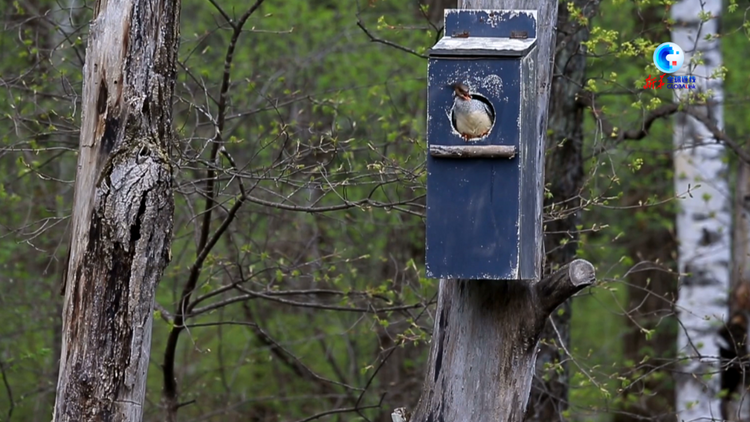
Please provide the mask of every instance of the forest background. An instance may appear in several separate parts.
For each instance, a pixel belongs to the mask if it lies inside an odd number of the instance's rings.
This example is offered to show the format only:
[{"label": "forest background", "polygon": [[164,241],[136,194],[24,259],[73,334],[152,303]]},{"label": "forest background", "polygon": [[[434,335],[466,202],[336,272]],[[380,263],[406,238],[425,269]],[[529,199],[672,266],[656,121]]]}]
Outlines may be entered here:
[{"label": "forest background", "polygon": [[[225,22],[251,6],[235,0],[184,0],[173,124],[178,138],[172,148],[176,208],[171,262],[158,289],[144,421],[162,421],[164,394],[178,397],[180,421],[233,421],[362,420],[389,421],[392,408],[415,405],[421,391],[426,354],[433,329],[437,282],[424,276],[426,51],[441,36],[442,8],[456,6],[449,1],[359,0],[265,1],[238,32]],[[553,402],[559,418],[575,421],[673,420],[678,353],[676,199],[673,156],[674,116],[653,112],[672,100],[671,90],[643,90],[647,76],[658,74],[650,58],[655,46],[670,39],[669,2],[616,0],[600,2],[561,1],[557,57],[581,63],[573,76],[561,70],[552,77],[569,82],[551,103],[547,174],[547,253],[587,259],[597,266],[598,285],[583,291],[557,312],[554,334],[542,344],[550,358],[540,364],[530,406],[534,410]],[[0,420],[48,421],[54,401],[61,339],[61,278],[66,262],[80,120],[81,73],[92,4],[78,0],[4,0],[0,41],[0,331]],[[746,148],[750,71],[746,10],[730,2],[722,15],[724,131],[740,150]],[[728,153],[729,187],[737,185],[738,154]],[[226,153],[212,152],[216,127],[221,127]],[[237,205],[240,183],[251,193],[247,202]],[[177,389],[165,386],[165,370],[175,374]],[[228,72],[223,67],[230,47],[234,49]],[[575,122],[572,136],[559,134]],[[178,315],[186,326],[174,325]]]}]

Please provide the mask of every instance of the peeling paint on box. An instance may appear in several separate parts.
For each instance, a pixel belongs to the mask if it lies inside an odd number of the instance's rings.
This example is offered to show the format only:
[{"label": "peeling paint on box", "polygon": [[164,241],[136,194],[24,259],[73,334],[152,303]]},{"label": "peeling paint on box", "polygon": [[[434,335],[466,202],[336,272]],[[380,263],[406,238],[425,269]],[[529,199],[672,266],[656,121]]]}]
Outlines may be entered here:
[{"label": "peeling paint on box", "polygon": [[500,76],[495,74],[491,74],[484,77],[482,80],[480,85],[482,89],[488,91],[494,96],[498,96],[502,93],[503,87],[503,82]]},{"label": "peeling paint on box", "polygon": [[[494,124],[487,135],[471,142],[480,145],[508,145],[516,147],[520,154],[510,160],[478,159],[449,159],[427,156],[427,212],[426,273],[428,277],[448,279],[534,279],[537,274],[534,250],[541,241],[533,236],[542,233],[540,229],[527,226],[535,223],[534,215],[541,193],[542,182],[537,180],[540,147],[536,136],[529,136],[537,132],[535,67],[536,51],[536,21],[529,22],[529,17],[536,14],[482,11],[467,17],[455,12],[452,26],[446,21],[446,38],[440,41],[441,45],[455,47],[455,51],[433,47],[428,64],[428,98],[427,135],[428,145],[465,145],[466,141],[454,129],[451,119],[454,98],[451,83],[464,82],[473,94],[486,98],[495,111]],[[464,29],[470,34],[469,38],[450,38],[451,34]],[[526,40],[508,39],[511,32],[529,34]],[[482,33],[486,37],[505,37],[505,40],[478,39]],[[497,25],[488,16],[498,12]],[[521,46],[511,52],[507,46]],[[502,21],[505,17],[516,19],[510,22]],[[472,27],[459,27],[472,22]]]},{"label": "peeling paint on box", "polygon": [[501,76],[496,74],[491,74],[483,77],[481,74],[467,74],[466,69],[455,69],[448,77],[453,83],[462,82],[466,84],[472,93],[477,93],[492,96],[500,96],[503,91],[503,80]]},{"label": "peeling paint on box", "polygon": [[480,9],[445,9],[444,13],[446,34],[450,35],[452,29],[461,30],[470,30],[470,36],[479,37],[508,37],[509,30],[515,30],[520,28],[529,30],[531,32],[530,37],[536,37],[537,10],[502,10]]}]

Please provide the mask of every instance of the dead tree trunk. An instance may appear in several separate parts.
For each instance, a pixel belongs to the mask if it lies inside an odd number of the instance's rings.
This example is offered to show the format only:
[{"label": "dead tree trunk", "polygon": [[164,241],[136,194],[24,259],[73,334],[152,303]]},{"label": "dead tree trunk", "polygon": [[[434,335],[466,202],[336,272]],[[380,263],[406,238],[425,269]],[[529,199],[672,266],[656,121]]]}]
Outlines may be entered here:
[{"label": "dead tree trunk", "polygon": [[150,349],[155,288],[168,262],[174,209],[169,149],[172,140],[171,109],[179,31],[180,0],[125,0],[114,2],[99,0],[95,4],[84,69],[82,124],[72,223],[72,238],[64,287],[63,334],[54,421],[141,421]]},{"label": "dead tree trunk", "polygon": [[[585,260],[576,260],[540,281],[507,281],[441,280],[434,332],[426,376],[421,398],[410,422],[465,421],[500,421],[519,422],[523,420],[533,378],[538,342],[548,316],[556,308],[575,293],[594,282],[595,274],[593,266]],[[538,138],[546,140],[547,114],[555,40],[554,28],[557,20],[557,1],[535,0],[459,0],[459,7],[491,9],[533,9],[538,11],[537,38],[540,59],[537,64],[538,88]]]},{"label": "dead tree trunk", "polygon": [[748,400],[748,386],[750,386],[750,375],[747,371],[748,338],[750,321],[750,266],[748,257],[750,253],[750,164],[739,159],[737,172],[733,206],[732,257],[731,291],[729,297],[729,319],[719,330],[719,352],[722,359],[720,367],[721,403],[722,417],[730,421],[750,421],[750,400]]},{"label": "dead tree trunk", "polygon": [[[583,159],[583,130],[584,108],[578,100],[578,95],[586,80],[586,55],[582,45],[589,37],[589,28],[579,23],[579,17],[572,14],[568,8],[572,4],[588,16],[593,16],[597,5],[586,0],[574,0],[560,3],[558,8],[556,50],[550,100],[545,173],[551,195],[545,201],[553,218],[545,224],[545,234],[546,263],[543,274],[548,274],[575,258],[579,237],[578,228],[581,223],[579,196],[584,182]],[[570,343],[570,321],[572,317],[572,306],[567,302],[562,305],[562,309],[552,315],[543,332],[527,418],[527,422],[546,422],[559,419],[559,415],[568,408],[568,395],[569,373],[566,357],[563,350]]]},{"label": "dead tree trunk", "polygon": [[533,378],[537,352],[537,344],[547,318],[552,311],[576,292],[592,284],[595,276],[593,265],[583,260],[576,260],[539,282],[511,281],[441,280],[435,324],[426,378],[420,402],[410,422],[445,421],[496,421],[519,422],[523,420]]}]

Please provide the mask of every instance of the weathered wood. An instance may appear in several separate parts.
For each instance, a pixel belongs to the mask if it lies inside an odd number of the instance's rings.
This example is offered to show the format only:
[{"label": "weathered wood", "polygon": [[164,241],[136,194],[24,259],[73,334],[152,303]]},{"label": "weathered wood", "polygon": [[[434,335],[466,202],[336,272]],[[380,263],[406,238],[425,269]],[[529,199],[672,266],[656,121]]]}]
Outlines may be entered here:
[{"label": "weathered wood", "polygon": [[141,421],[150,349],[155,288],[169,260],[173,212],[172,176],[169,161],[169,145],[172,140],[171,108],[179,30],[180,0],[125,0],[114,2],[98,0],[94,7],[94,16],[89,36],[84,74],[82,123],[72,222],[72,236],[67,271],[65,276],[62,345],[57,393],[53,419],[57,421]]},{"label": "weathered wood", "polygon": [[[537,75],[538,87],[536,100],[537,106],[538,134],[540,142],[544,145],[547,138],[548,111],[551,92],[551,85],[556,43],[556,28],[558,13],[558,0],[458,0],[458,8],[471,9],[500,9],[537,10],[537,46],[538,52]],[[542,148],[537,159],[543,162],[544,158],[544,148]],[[539,210],[543,209],[543,198],[540,194],[539,201]],[[541,241],[538,246],[540,250],[538,254],[542,254],[543,245]],[[540,192],[544,191],[543,186],[539,186]],[[537,167],[544,170],[544,164]],[[536,239],[542,235],[538,233]],[[540,180],[544,180],[543,176]]]},{"label": "weathered wood", "polygon": [[421,400],[410,422],[445,421],[502,421],[519,422],[523,419],[534,371],[537,343],[546,319],[554,309],[572,295],[593,283],[595,276],[594,268],[588,261],[576,260],[539,282],[513,281],[441,280],[434,330],[426,379]]},{"label": "weathered wood", "polygon": [[[583,159],[583,126],[584,108],[578,98],[586,79],[586,54],[582,42],[590,38],[588,25],[581,25],[577,11],[571,12],[568,8],[571,3],[586,16],[594,16],[599,4],[586,0],[560,1],[556,28],[559,36],[555,41],[554,77],[551,83],[551,91],[546,138],[545,173],[550,195],[546,197],[546,206],[556,204],[555,208],[562,217],[545,222],[545,228],[548,233],[544,239],[546,264],[542,274],[548,274],[554,269],[574,259],[579,246],[578,235],[580,222],[580,212],[569,212],[580,206],[580,193],[584,182]],[[569,303],[562,305],[561,311],[553,314],[545,326],[540,344],[535,377],[526,418],[526,422],[546,422],[557,419],[568,408],[568,366],[561,347],[570,344],[570,320],[573,312]]]},{"label": "weathered wood", "polygon": [[[739,159],[736,177],[736,182],[732,208],[734,214],[733,218],[732,267],[731,289],[733,293],[738,291],[742,285],[750,285],[750,248],[750,164]],[[730,314],[739,311],[750,312],[750,298],[740,298],[736,293],[730,295]]]},{"label": "weathered wood", "polygon": [[750,421],[750,405],[745,392],[750,384],[746,368],[740,363],[749,351],[747,342],[748,326],[748,318],[750,314],[750,256],[750,165],[741,159],[738,160],[732,208],[733,214],[732,223],[732,259],[729,300],[729,319],[719,331],[719,352],[722,359],[720,363],[720,390],[726,390],[725,394],[721,394],[721,407],[722,417],[730,421]]},{"label": "weathered wood", "polygon": [[429,149],[430,155],[434,157],[453,158],[513,158],[516,154],[516,149],[514,146],[500,145],[470,145],[460,146],[438,145],[432,145]]},{"label": "weathered wood", "polygon": [[[538,341],[546,319],[553,310],[576,292],[594,282],[594,267],[586,261],[577,260],[541,281],[523,281],[505,282],[461,280],[441,280],[437,316],[423,392],[411,422],[444,421],[522,421],[533,377]],[[544,144],[546,140],[547,115],[555,42],[555,27],[558,12],[557,1],[539,0],[459,0],[459,8],[537,10],[537,44],[539,60],[537,64],[537,111],[539,141]],[[536,160],[543,160],[543,147]],[[539,196],[539,211],[543,199]]]}]

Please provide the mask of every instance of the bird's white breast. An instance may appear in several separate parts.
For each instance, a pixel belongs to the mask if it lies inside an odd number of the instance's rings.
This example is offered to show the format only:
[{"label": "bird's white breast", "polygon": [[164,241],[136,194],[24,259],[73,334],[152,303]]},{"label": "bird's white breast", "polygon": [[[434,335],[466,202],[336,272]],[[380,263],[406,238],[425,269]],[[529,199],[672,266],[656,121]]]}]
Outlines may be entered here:
[{"label": "bird's white breast", "polygon": [[489,115],[486,113],[478,110],[465,113],[456,113],[456,128],[460,133],[467,134],[474,136],[478,136],[488,131],[492,123]]}]

